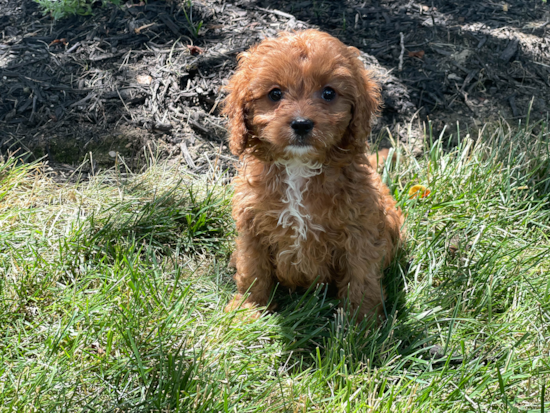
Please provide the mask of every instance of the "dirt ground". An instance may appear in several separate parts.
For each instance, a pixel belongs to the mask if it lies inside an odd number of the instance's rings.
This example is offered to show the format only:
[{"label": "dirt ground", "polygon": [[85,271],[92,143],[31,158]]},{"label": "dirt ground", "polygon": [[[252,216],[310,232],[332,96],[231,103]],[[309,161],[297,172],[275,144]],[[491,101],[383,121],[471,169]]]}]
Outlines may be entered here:
[{"label": "dirt ground", "polygon": [[202,173],[216,161],[229,166],[233,160],[225,144],[225,123],[219,112],[223,86],[235,68],[236,56],[251,45],[282,30],[296,30],[313,27],[326,31],[361,50],[366,64],[374,70],[383,86],[384,110],[375,127],[375,133],[389,130],[394,138],[409,140],[407,130],[412,124],[413,136],[418,135],[419,121],[431,120],[435,131],[456,130],[456,122],[473,134],[481,124],[503,118],[513,124],[525,119],[532,101],[531,119],[546,118],[550,105],[550,4],[541,0],[477,1],[436,0],[421,2],[412,0],[348,1],[194,0],[190,9],[188,1],[154,2],[94,8],[94,14],[55,21],[43,15],[33,0],[0,0],[0,153],[29,151],[34,159],[45,157],[62,173],[69,173],[91,153],[94,170],[114,165],[116,154],[122,155],[130,167],[139,165],[145,150],[186,163],[193,172]]}]

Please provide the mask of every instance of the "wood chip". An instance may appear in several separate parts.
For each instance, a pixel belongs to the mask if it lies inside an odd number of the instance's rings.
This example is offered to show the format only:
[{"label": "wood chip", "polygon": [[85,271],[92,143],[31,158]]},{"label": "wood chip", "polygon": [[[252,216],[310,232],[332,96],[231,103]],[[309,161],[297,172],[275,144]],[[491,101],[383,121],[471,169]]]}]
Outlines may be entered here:
[{"label": "wood chip", "polygon": [[138,83],[142,85],[150,85],[152,81],[152,77],[148,75],[139,75],[136,77],[137,83]]},{"label": "wood chip", "polygon": [[518,49],[519,44],[519,40],[517,39],[511,39],[507,46],[504,50],[499,57],[499,59],[505,62],[508,62],[516,53]]}]

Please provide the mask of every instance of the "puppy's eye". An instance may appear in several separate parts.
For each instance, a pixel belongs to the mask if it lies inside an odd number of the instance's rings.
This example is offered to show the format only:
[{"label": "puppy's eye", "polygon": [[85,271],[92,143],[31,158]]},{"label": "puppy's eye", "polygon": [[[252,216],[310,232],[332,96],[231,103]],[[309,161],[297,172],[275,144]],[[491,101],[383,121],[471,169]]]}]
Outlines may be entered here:
[{"label": "puppy's eye", "polygon": [[321,95],[322,99],[326,101],[333,101],[336,97],[336,92],[333,88],[329,87],[325,87],[322,92]]},{"label": "puppy's eye", "polygon": [[283,95],[283,93],[279,88],[275,88],[268,93],[268,96],[272,101],[277,102],[281,100]]}]

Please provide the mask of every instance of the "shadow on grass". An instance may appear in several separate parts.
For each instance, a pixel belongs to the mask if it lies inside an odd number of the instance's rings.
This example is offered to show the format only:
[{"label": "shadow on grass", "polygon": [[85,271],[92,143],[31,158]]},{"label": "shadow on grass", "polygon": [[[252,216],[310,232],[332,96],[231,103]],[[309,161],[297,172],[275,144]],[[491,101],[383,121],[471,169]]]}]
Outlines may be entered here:
[{"label": "shadow on grass", "polygon": [[383,283],[386,293],[385,308],[386,320],[377,326],[373,320],[364,320],[358,323],[348,307],[342,306],[330,286],[322,286],[312,287],[306,291],[299,291],[289,294],[280,286],[272,298],[278,303],[278,319],[285,350],[302,358],[295,368],[302,370],[314,366],[318,369],[326,369],[328,374],[338,364],[350,371],[356,371],[365,365],[381,366],[386,360],[396,354],[405,355],[420,351],[429,351],[426,345],[430,340],[422,323],[410,319],[405,300],[405,281],[407,273],[406,251],[402,250],[392,264],[384,272]]}]

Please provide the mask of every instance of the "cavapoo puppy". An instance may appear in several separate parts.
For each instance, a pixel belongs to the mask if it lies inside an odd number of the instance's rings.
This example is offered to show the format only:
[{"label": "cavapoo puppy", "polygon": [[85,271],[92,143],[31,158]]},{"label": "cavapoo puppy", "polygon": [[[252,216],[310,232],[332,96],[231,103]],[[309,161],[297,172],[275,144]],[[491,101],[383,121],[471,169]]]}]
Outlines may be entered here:
[{"label": "cavapoo puppy", "polygon": [[340,300],[347,300],[360,317],[382,315],[383,289],[380,282],[383,268],[389,264],[401,239],[402,216],[389,192],[367,157],[366,141],[371,129],[371,121],[379,109],[379,89],[358,57],[358,49],[347,46],[328,34],[315,30],[281,34],[277,38],[267,39],[239,56],[237,70],[227,86],[228,95],[225,101],[224,112],[229,118],[230,150],[241,158],[241,166],[234,183],[233,215],[236,221],[238,235],[234,257],[238,293],[226,309],[266,306],[276,282],[290,288],[308,287],[315,283],[329,284],[336,287]]}]

